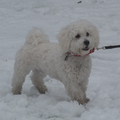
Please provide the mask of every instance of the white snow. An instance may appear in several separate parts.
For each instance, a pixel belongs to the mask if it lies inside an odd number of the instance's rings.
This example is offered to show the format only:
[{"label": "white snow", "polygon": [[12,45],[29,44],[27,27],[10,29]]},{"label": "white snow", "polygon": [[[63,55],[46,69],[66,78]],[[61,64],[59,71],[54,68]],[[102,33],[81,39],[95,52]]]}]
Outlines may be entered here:
[{"label": "white snow", "polygon": [[89,81],[87,92],[87,96],[90,98],[90,102],[85,106],[79,105],[76,101],[72,101],[67,95],[63,84],[58,81],[47,76],[45,79],[45,84],[47,85],[48,91],[46,94],[40,94],[37,90],[32,84],[28,75],[26,78],[26,80],[23,86],[22,95],[13,95],[11,92],[11,80],[13,72],[13,69],[15,54],[17,51],[24,43],[26,35],[29,29],[36,26],[42,28],[48,35],[52,43],[53,42],[58,42],[56,38],[57,34],[61,28],[69,23],[82,19],[86,19],[96,25],[99,30],[100,36],[100,46],[120,44],[120,0],[82,0],[82,3],[78,4],[79,0],[0,0],[0,65],[0,120],[120,120],[120,49],[107,50],[103,50],[95,51],[91,56],[93,65],[91,75]]}]

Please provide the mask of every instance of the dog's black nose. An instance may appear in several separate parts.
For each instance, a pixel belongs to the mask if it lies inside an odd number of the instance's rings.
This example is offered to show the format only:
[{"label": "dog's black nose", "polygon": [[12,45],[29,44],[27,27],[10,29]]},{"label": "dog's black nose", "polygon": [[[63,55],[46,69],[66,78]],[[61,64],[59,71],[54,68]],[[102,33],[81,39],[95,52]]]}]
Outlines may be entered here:
[{"label": "dog's black nose", "polygon": [[87,40],[85,40],[84,43],[87,47],[88,46],[90,42]]}]

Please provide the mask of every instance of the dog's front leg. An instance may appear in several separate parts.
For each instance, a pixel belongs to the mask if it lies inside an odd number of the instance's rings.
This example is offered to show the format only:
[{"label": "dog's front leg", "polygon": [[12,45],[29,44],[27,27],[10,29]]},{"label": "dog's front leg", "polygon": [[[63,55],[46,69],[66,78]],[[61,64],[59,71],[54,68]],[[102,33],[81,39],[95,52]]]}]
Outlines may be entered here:
[{"label": "dog's front leg", "polygon": [[83,80],[80,84],[79,84],[84,92],[85,92],[85,98],[84,96],[85,99],[84,100],[86,103],[89,102],[89,98],[86,97],[86,93],[88,81],[88,79]]},{"label": "dog's front leg", "polygon": [[70,82],[70,84],[66,86],[65,86],[68,94],[71,98],[71,99],[76,101],[80,104],[86,105],[85,104],[90,100],[86,98],[86,90],[83,89],[83,85],[82,87],[81,84],[73,83],[75,82]]}]

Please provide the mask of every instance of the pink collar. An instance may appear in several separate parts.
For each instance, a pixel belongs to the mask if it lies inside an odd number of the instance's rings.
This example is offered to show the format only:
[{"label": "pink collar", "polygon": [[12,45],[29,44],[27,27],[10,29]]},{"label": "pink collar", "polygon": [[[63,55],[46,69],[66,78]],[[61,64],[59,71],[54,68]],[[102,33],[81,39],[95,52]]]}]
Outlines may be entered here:
[{"label": "pink collar", "polygon": [[[65,59],[66,61],[70,55],[72,56],[81,57],[81,55],[72,53],[73,52],[67,52],[67,56],[66,54]],[[90,54],[94,52],[95,50],[95,48],[94,48],[91,50],[90,51],[88,54],[84,55],[85,56]]]}]

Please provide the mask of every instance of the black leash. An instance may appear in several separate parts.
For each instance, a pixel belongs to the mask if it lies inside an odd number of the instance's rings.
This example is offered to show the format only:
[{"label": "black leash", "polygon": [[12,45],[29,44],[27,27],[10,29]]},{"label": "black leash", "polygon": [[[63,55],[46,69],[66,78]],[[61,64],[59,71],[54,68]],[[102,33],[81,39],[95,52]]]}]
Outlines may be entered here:
[{"label": "black leash", "polygon": [[102,49],[104,50],[107,49],[120,48],[120,45],[112,45],[108,46],[104,46],[100,48],[96,48],[97,50]]}]

